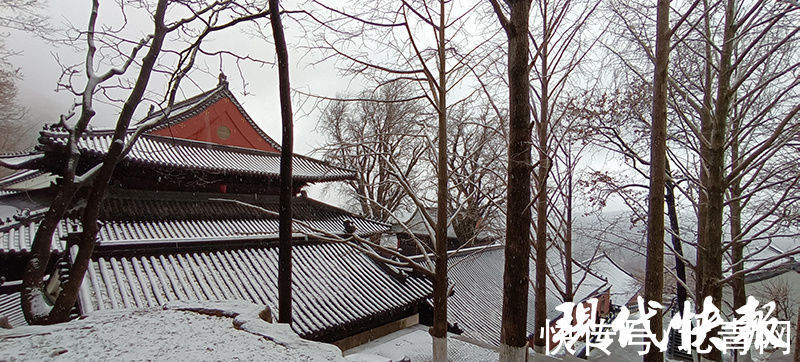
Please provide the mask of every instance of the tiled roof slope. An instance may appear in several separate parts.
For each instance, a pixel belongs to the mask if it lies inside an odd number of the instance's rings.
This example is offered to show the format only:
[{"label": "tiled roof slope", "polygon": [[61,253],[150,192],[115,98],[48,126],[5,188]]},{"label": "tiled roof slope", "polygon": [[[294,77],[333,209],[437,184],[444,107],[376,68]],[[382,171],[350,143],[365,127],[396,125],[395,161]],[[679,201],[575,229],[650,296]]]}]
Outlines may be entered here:
[{"label": "tiled roof slope", "polygon": [[43,186],[47,186],[54,176],[42,171],[34,169],[32,170],[22,170],[0,179],[0,191],[3,194],[13,193],[26,190],[30,183],[39,184],[43,184]]},{"label": "tiled roof slope", "polygon": [[12,291],[7,291],[0,289],[0,316],[5,316],[8,320],[12,327],[17,327],[27,325],[21,309],[20,291],[16,288]]},{"label": "tiled roof slope", "polygon": [[[274,212],[278,211],[277,197],[257,197],[250,195],[218,194],[197,194],[177,192],[151,192],[126,190],[113,192],[105,201],[100,217],[101,227],[97,237],[101,247],[118,244],[165,242],[176,243],[187,243],[200,241],[223,242],[234,240],[238,238],[273,237],[278,233],[278,216],[221,199],[242,201]],[[388,231],[389,225],[355,215],[338,208],[304,197],[293,199],[293,217],[309,224],[313,230],[298,224],[294,226],[297,233],[318,234],[320,230],[339,235],[345,235],[344,221],[349,220],[356,228],[356,233],[364,235]],[[27,219],[8,222],[0,226],[0,252],[29,250],[41,215],[34,215]],[[70,231],[75,231],[78,224],[72,219],[62,222],[54,238],[54,248],[60,250],[63,246],[62,238],[66,236],[68,223],[72,224]]]},{"label": "tiled roof slope", "polygon": [[[221,174],[238,174],[255,175],[276,178],[280,176],[280,154],[276,153],[204,142],[144,134],[137,141],[123,160],[144,167],[167,167],[192,171],[202,171]],[[293,155],[293,179],[310,182],[345,180],[356,176],[353,171],[329,165],[324,162],[304,156]],[[93,130],[84,135],[78,143],[82,153],[98,157],[105,157],[113,135],[113,130]],[[55,148],[64,152],[68,134],[63,128],[50,126],[41,132],[40,142],[46,148]]]},{"label": "tiled roof slope", "polygon": [[[31,250],[31,246],[37,229],[40,222],[39,218],[31,220],[9,222],[0,226],[0,252],[25,252]],[[51,245],[51,249],[58,251],[63,250],[64,246],[63,238],[68,234],[68,221],[62,220],[54,233]]]},{"label": "tiled roof slope", "polygon": [[[495,346],[500,346],[500,333],[501,329],[504,261],[504,248],[501,244],[465,249],[448,257],[448,277],[454,288],[454,294],[448,298],[448,323],[456,323],[463,331],[462,336]],[[574,300],[583,300],[598,290],[597,284],[605,286],[605,282],[590,275],[586,279],[593,279],[577,290]],[[547,317],[552,320],[560,315],[554,308],[561,303],[561,299],[553,292],[554,288],[548,278],[547,309]],[[528,296],[527,330],[532,333],[534,329],[535,290],[529,285]],[[535,278],[534,264],[532,261],[530,267],[531,281]]]},{"label": "tiled roof slope", "polygon": [[[145,256],[94,257],[85,279],[81,299],[84,311],[93,310],[154,307],[173,300],[244,300],[271,306],[274,314],[277,314],[277,275],[278,251],[276,247],[260,247],[210,251],[188,252],[168,252]],[[427,280],[412,276],[402,281],[383,271],[373,260],[348,245],[331,243],[296,245],[293,250],[292,298],[293,302],[293,329],[303,337],[316,340],[331,341],[385,323],[387,314],[398,313],[410,314],[430,293],[430,284]]]}]

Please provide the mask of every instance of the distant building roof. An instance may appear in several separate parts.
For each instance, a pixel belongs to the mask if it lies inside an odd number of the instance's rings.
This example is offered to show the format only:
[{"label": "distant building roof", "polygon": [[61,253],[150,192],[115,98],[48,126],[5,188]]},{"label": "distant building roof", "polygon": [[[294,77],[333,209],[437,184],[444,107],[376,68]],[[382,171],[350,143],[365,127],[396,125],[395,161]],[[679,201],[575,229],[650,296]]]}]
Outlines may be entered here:
[{"label": "distant building roof", "polygon": [[625,306],[630,300],[636,296],[640,289],[639,283],[634,276],[624,269],[614,260],[604,252],[594,259],[581,263],[583,268],[588,269],[589,273],[595,277],[593,281],[589,281],[589,283],[597,283],[599,282],[606,283],[611,286],[610,295],[610,299],[612,304],[620,306]]},{"label": "distant building roof", "polygon": [[[454,294],[448,298],[448,323],[456,323],[464,331],[462,336],[495,346],[500,346],[500,332],[502,316],[502,305],[504,262],[504,245],[493,245],[465,249],[448,257],[449,270],[448,275],[454,289]],[[574,301],[581,301],[593,295],[608,286],[606,282],[588,274],[589,281],[576,290]],[[562,303],[561,297],[555,294],[552,282],[548,279],[547,308],[547,317],[553,321],[561,314],[554,308]],[[528,288],[528,302],[527,329],[531,334],[534,330],[535,291],[532,286]],[[530,277],[532,281],[535,277],[534,262],[531,262]],[[581,269],[574,273],[583,275]]]}]

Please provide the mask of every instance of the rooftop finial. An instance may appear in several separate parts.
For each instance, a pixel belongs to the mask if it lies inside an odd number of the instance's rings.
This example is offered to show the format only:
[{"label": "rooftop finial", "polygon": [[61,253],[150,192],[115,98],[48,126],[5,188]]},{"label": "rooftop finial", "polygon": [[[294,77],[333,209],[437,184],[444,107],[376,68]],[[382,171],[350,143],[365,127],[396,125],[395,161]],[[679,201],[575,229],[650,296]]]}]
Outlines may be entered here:
[{"label": "rooftop finial", "polygon": [[219,76],[219,81],[218,86],[225,85],[227,85],[227,78],[224,72],[220,71]]}]

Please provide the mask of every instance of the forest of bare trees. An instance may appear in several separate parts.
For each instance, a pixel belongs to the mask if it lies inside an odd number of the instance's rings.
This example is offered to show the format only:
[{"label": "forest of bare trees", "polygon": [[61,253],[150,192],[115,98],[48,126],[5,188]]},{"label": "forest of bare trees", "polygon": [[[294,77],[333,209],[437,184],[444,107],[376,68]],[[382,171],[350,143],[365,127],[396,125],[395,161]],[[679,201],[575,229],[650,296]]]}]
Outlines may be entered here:
[{"label": "forest of bare trees", "polygon": [[[794,238],[797,234],[795,195],[797,181],[797,150],[792,141],[797,139],[797,7],[787,3],[744,2],[657,4],[630,2],[589,3],[523,2],[490,2],[502,28],[512,40],[511,16],[517,8],[530,14],[526,28],[533,58],[524,62],[529,70],[525,127],[515,128],[515,82],[521,77],[510,69],[497,71],[494,57],[487,65],[477,58],[469,67],[475,71],[474,87],[494,108],[495,125],[509,130],[497,132],[509,143],[507,174],[515,176],[517,161],[527,168],[529,191],[516,189],[517,176],[506,179],[507,198],[504,204],[507,258],[528,251],[515,245],[517,239],[529,240],[536,272],[531,285],[539,291],[546,274],[565,276],[560,291],[565,302],[571,300],[572,279],[573,215],[616,205],[629,212],[632,225],[647,225],[647,238],[622,241],[648,264],[644,282],[646,299],[673,303],[682,309],[684,300],[699,301],[710,295],[722,307],[722,286],[733,287],[735,299],[724,303],[735,309],[744,304],[744,277],[750,272],[800,251],[796,245],[748,270],[742,266],[776,237]],[[520,132],[535,154],[529,159],[530,151],[515,150],[515,132]],[[493,41],[512,65],[512,50],[522,45]],[[535,215],[518,234],[509,234],[518,221],[528,219],[518,206]],[[537,301],[537,329],[543,327],[545,304]],[[598,154],[616,166],[606,168],[597,164]],[[425,176],[408,173],[405,178],[422,182]],[[559,260],[554,262],[547,249],[558,249]],[[613,19],[618,26],[602,25],[604,19]],[[510,265],[526,269],[525,264],[515,259]],[[661,361],[659,352],[647,357]],[[564,268],[563,272],[549,273],[552,268]],[[651,325],[660,330],[660,318]],[[499,103],[504,99],[511,101],[509,107]],[[537,258],[547,259],[549,263],[536,263]],[[608,240],[606,248],[613,248],[614,241]],[[522,197],[528,191],[534,199]],[[509,329],[516,322],[507,319]],[[508,269],[506,274],[522,274]],[[517,298],[511,304],[525,303]],[[333,139],[332,144],[347,144]]]},{"label": "forest of bare trees", "polygon": [[[293,111],[301,99],[310,99],[322,139],[315,149],[328,163],[354,170],[357,177],[339,185],[352,211],[402,228],[409,215],[420,213],[432,245],[416,239],[423,260],[412,260],[381,246],[376,240],[326,235],[327,240],[351,243],[377,259],[393,265],[413,266],[433,282],[432,356],[434,361],[447,361],[448,225],[465,245],[487,232],[505,246],[500,361],[524,361],[530,348],[544,354],[548,343],[540,331],[547,327],[547,293],[556,293],[563,302],[572,302],[579,284],[576,258],[616,252],[643,270],[643,297],[683,311],[685,300],[699,307],[707,296],[730,317],[746,303],[748,275],[800,253],[800,5],[784,1],[744,0],[707,1],[479,0],[467,3],[416,1],[341,4],[320,0],[300,4],[170,1],[107,4],[94,0],[88,22],[68,41],[86,52],[81,65],[65,66],[58,86],[80,100],[63,114],[60,125],[69,130],[71,155],[58,194],[38,230],[25,277],[22,302],[28,321],[41,324],[67,320],[95,243],[99,209],[115,166],[149,124],[141,125],[127,138],[137,106],[152,102],[167,118],[183,82],[197,72],[199,59],[227,57],[263,65],[269,62],[205,46],[209,37],[230,28],[270,22],[278,67],[283,137],[281,191],[282,275],[291,275],[291,167]],[[45,267],[53,232],[81,188],[91,190],[80,218],[83,228],[76,240],[71,276],[52,307],[41,302]],[[95,117],[94,102],[111,91],[122,104],[106,162],[82,174],[76,173],[79,154],[74,144]],[[291,92],[288,53],[293,49],[307,49],[315,64],[332,63],[339,76],[358,86],[333,94]],[[8,49],[0,54],[0,125],[4,130],[0,150],[13,150],[26,109],[15,101],[17,72],[6,60]],[[127,6],[153,21],[143,38],[128,38],[124,31],[97,26],[100,6]],[[798,306],[788,299],[790,285],[777,284],[759,292],[781,304],[782,318],[795,319]],[[290,323],[291,279],[281,278],[280,321]],[[535,330],[527,330],[528,288],[535,290]],[[0,17],[0,26],[30,31],[29,20]],[[283,33],[282,14],[303,31],[302,41]],[[660,310],[649,324],[660,339],[664,328]],[[646,361],[662,361],[665,355],[652,347]],[[783,240],[779,253],[762,258],[761,253]],[[721,361],[723,354],[714,348],[702,358]],[[609,229],[634,230],[622,237]],[[591,214],[594,225],[578,222]],[[260,38],[259,47],[272,46]]]}]

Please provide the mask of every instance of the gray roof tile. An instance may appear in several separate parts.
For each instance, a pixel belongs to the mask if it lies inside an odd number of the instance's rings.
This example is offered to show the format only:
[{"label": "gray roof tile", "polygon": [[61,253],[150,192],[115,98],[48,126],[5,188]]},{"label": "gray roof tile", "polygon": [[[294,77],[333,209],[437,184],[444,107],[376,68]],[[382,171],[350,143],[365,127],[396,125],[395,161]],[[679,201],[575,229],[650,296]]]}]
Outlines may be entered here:
[{"label": "gray roof tile", "polygon": [[[277,247],[255,247],[212,251],[180,252],[175,251],[143,256],[96,256],[92,261],[84,283],[86,290],[82,304],[86,310],[95,310],[154,307],[173,300],[203,300],[238,299],[271,306],[277,313]],[[430,294],[430,283],[425,279],[413,276],[401,281],[386,273],[367,256],[346,244],[328,243],[314,243],[294,246],[293,251],[293,329],[304,338],[322,339],[333,330],[347,329],[362,323],[386,323],[380,316],[389,312],[405,309],[413,309]]]},{"label": "gray roof tile", "polygon": [[[280,176],[280,153],[270,152],[198,141],[174,138],[147,134],[142,134],[123,160],[144,167],[158,166],[193,171],[202,171],[225,174],[238,174],[262,176],[276,178]],[[294,154],[292,175],[295,180],[310,182],[332,181],[349,179],[355,176],[352,170],[336,167],[315,159]],[[97,157],[105,156],[113,135],[113,130],[95,130],[87,132],[78,142],[81,153]],[[60,152],[66,151],[67,133],[62,127],[47,127],[41,133],[40,141],[44,149]]]}]

